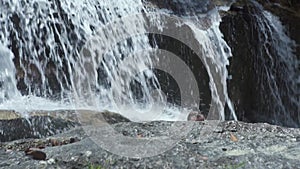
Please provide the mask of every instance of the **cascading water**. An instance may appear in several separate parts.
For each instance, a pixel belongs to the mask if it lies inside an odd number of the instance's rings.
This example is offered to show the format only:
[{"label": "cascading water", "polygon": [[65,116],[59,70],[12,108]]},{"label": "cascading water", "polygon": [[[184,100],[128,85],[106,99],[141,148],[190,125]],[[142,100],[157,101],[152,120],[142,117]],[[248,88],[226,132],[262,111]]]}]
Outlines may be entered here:
[{"label": "cascading water", "polygon": [[[36,107],[36,104],[30,104],[31,100],[36,100],[36,97],[51,99],[53,101],[62,103],[58,108],[72,108],[72,104],[67,104],[72,102],[75,84],[73,74],[80,72],[80,68],[74,67],[84,62],[80,57],[80,51],[84,44],[87,38],[92,37],[98,27],[105,25],[106,23],[119,17],[133,13],[138,12],[142,9],[142,3],[139,1],[134,1],[123,2],[125,3],[105,1],[98,2],[98,1],[35,1],[28,2],[24,1],[1,1],[1,41],[4,45],[9,47],[16,56],[14,61],[17,71],[17,75],[18,87],[23,96],[32,96],[28,99],[30,105],[24,106],[25,110],[40,109],[44,109],[47,102],[38,105],[42,107]],[[148,45],[146,39],[141,37],[133,39],[130,45],[126,44],[120,44],[119,47],[123,47],[124,50],[129,51],[133,48],[141,48]],[[146,63],[147,59],[140,58],[136,64],[141,65]],[[121,54],[118,50],[114,50],[114,55],[113,57],[117,59]],[[116,75],[117,71],[110,69],[110,71]],[[80,107],[85,106],[84,101],[81,105],[76,105]],[[58,105],[52,105],[55,110]],[[19,100],[15,96],[13,100]],[[9,108],[15,109],[13,106]],[[42,102],[42,100],[37,101]]]},{"label": "cascading water", "polygon": [[[227,84],[228,74],[226,66],[230,65],[229,64],[228,58],[232,56],[230,47],[226,43],[223,38],[223,34],[221,32],[219,28],[221,20],[221,18],[217,11],[215,11],[214,15],[211,16],[211,20],[212,24],[209,29],[205,31],[198,29],[193,26],[191,26],[197,40],[205,50],[203,52],[206,57],[211,59],[216,67],[215,66],[216,71],[215,73],[218,80],[213,80],[213,71],[211,71],[211,68],[208,68],[208,73],[209,71],[211,81],[210,83],[212,90],[213,99],[215,99],[218,104],[220,113],[225,111],[225,105],[220,101],[224,99],[231,112],[232,117],[230,118],[237,120],[237,118],[231,101],[228,96],[227,89]],[[221,119],[225,120],[225,114],[221,114]],[[229,8],[224,7],[222,10],[228,10]],[[224,86],[219,88],[218,85]],[[217,91],[221,89],[224,91]],[[208,62],[204,64],[209,64]],[[221,97],[220,95],[221,92]]]},{"label": "cascading water", "polygon": [[10,50],[6,48],[0,44],[0,103],[2,103],[10,99],[21,96],[20,95],[20,94],[16,87],[15,72],[15,68],[13,62],[13,55]]},{"label": "cascading water", "polygon": [[268,109],[273,112],[272,124],[282,121],[289,123],[289,126],[297,126],[297,119],[292,118],[299,118],[300,107],[299,96],[299,62],[294,52],[296,48],[296,44],[286,33],[286,31],[279,19],[279,18],[267,11],[266,12],[259,3],[252,1],[252,3],[256,6],[258,11],[254,14],[254,18],[256,19],[259,30],[261,30],[259,36],[259,40],[262,44],[258,50],[258,61],[262,66],[257,67],[257,74],[262,75],[260,83],[262,88],[261,91],[269,94],[263,94],[264,103],[269,106],[259,111],[268,111]]},{"label": "cascading water", "polygon": [[[137,109],[148,109],[149,105],[153,106],[164,99],[164,94],[152,69],[154,60],[158,60],[149,51],[158,49],[150,45],[148,35],[139,32],[148,32],[142,28],[149,21],[163,32],[166,26],[163,19],[158,17],[150,18],[149,9],[144,7],[144,3],[140,0],[112,1],[108,0],[100,1],[95,0],[83,1],[79,0],[73,1],[65,0],[39,1],[35,0],[29,1],[16,1],[2,0],[0,4],[0,31],[0,41],[4,47],[9,49],[14,56],[14,67],[12,67],[12,54],[2,54],[7,61],[0,62],[1,66],[9,66],[4,70],[9,70],[9,76],[11,80],[7,81],[0,77],[4,86],[11,86],[6,95],[2,98],[1,109],[13,109],[24,112],[25,111],[49,109],[89,109],[98,110],[109,109],[120,113],[134,120],[151,120],[155,119],[172,120],[186,120],[187,114],[182,113],[182,109],[172,106],[168,108],[169,116],[148,116],[144,114],[138,115],[126,114],[126,107],[120,105],[139,105]],[[217,8],[210,6],[201,12],[208,12],[208,14],[197,15],[197,11],[188,14],[193,16],[182,16],[184,21],[177,26],[187,26],[199,46],[203,64],[207,70],[210,79],[209,83],[212,96],[212,102],[215,106],[213,111],[221,115],[221,119],[225,119],[224,112],[225,101],[230,106],[230,101],[227,95],[227,88],[226,84],[228,59],[231,55],[230,49],[226,44],[218,27],[221,20]],[[107,27],[115,21],[134,14],[138,16],[134,26],[130,25],[133,29],[129,30],[124,27],[107,29]],[[154,11],[169,15],[170,11],[162,9]],[[120,39],[120,34],[135,35],[124,39]],[[157,98],[153,99],[153,87],[157,92]],[[11,77],[16,68],[16,81]],[[132,88],[138,88],[138,92],[132,92]],[[209,1],[202,1],[209,5]],[[232,108],[234,120],[236,119]],[[129,24],[123,21],[124,25]],[[103,51],[103,46],[107,48]],[[0,89],[0,94],[4,93]],[[21,94],[17,94],[19,90]]]},{"label": "cascading water", "polygon": [[[289,21],[289,14],[285,14],[284,3],[277,3],[255,0],[239,1],[233,4],[229,12],[223,18],[220,28],[224,34],[225,39],[230,47],[234,57],[231,60],[228,69],[232,77],[228,84],[229,95],[233,102],[239,119],[243,121],[252,122],[267,122],[273,124],[291,127],[299,127],[300,121],[299,114],[300,110],[299,93],[299,51],[297,51],[299,42],[299,38],[295,35],[293,23]],[[273,5],[279,7],[278,9],[268,8]]]}]

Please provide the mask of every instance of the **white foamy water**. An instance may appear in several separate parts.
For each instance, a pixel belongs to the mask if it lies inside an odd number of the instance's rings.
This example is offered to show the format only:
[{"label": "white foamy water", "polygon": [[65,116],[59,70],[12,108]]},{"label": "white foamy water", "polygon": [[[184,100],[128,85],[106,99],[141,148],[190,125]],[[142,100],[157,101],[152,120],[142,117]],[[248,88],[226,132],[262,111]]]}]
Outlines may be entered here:
[{"label": "white foamy water", "polygon": [[[212,93],[212,99],[216,102],[219,112],[224,112],[225,110],[225,105],[222,101],[226,102],[231,112],[234,119],[237,120],[237,117],[234,111],[234,109],[230,99],[229,98],[227,90],[227,82],[228,74],[226,66],[228,66],[229,62],[228,58],[232,57],[231,49],[223,38],[223,34],[221,32],[219,28],[221,22],[221,18],[216,8],[215,11],[210,14],[211,26],[206,30],[202,30],[198,28],[197,24],[190,22],[187,23],[192,29],[194,33],[195,37],[199,43],[203,48],[203,54],[208,60],[204,59],[205,65],[207,65],[207,70],[210,77],[210,85]],[[225,114],[221,113],[221,119],[225,120]],[[230,8],[223,7],[222,10],[227,10]],[[209,64],[208,58],[213,62]],[[223,87],[218,87],[219,84]],[[221,89],[223,91],[218,91]]]},{"label": "white foamy water", "polygon": [[297,126],[297,119],[293,118],[298,116],[298,121],[300,116],[299,87],[300,83],[299,78],[299,60],[296,55],[295,52],[297,45],[289,36],[286,29],[280,19],[280,18],[265,10],[262,5],[253,0],[252,3],[258,8],[258,12],[253,15],[257,22],[257,26],[260,28],[259,39],[261,45],[258,52],[258,58],[260,66],[258,72],[262,70],[261,80],[259,83],[262,92],[268,93],[265,103],[267,103],[267,110],[270,110],[274,116],[274,123],[280,123],[282,121],[288,122],[290,126]]},{"label": "white foamy water", "polygon": [[0,104],[7,101],[11,99],[17,98],[21,96],[19,92],[16,87],[15,72],[16,72],[15,69],[14,64],[12,60],[13,59],[13,55],[11,51],[0,43]]},{"label": "white foamy water", "polygon": [[[149,19],[145,19],[147,12],[141,0],[112,1],[108,0],[99,1],[95,0],[85,1],[78,0],[74,1],[62,0],[53,2],[33,0],[29,2],[2,0],[0,4],[0,10],[4,12],[0,17],[1,24],[0,41],[6,47],[13,45],[19,47],[13,52],[17,55],[14,61],[17,72],[16,82],[19,82],[20,95],[13,95],[9,92],[10,97],[0,103],[0,109],[11,109],[21,112],[27,112],[37,110],[80,109],[88,109],[101,111],[106,109],[117,112],[135,121],[160,120],[186,120],[188,107],[178,107],[163,101],[163,93],[152,70],[154,59],[146,52],[152,48],[146,34],[148,30],[143,27]],[[227,74],[226,67],[230,53],[226,53],[224,48],[230,50],[224,41],[218,27],[220,19],[217,9],[207,19],[207,23],[198,25],[194,24],[195,20],[186,19],[186,23],[180,24],[190,27],[199,43],[199,47],[202,47],[206,57],[213,60],[213,64],[204,63],[208,70],[213,103],[217,105],[214,111],[220,113],[220,117],[224,120],[224,104],[229,101],[226,82]],[[165,21],[158,18],[151,18],[159,30],[163,30]],[[5,82],[6,86],[16,89],[18,84]],[[139,16],[132,21],[122,20],[125,16],[129,19],[131,15]],[[138,88],[137,92],[132,92],[132,82],[136,82],[133,86]],[[114,27],[114,22],[122,23],[120,27]],[[156,99],[153,99],[153,90],[157,91]],[[9,30],[12,30],[13,40],[9,36]],[[155,12],[167,12],[163,10]]]},{"label": "white foamy water", "polygon": [[74,105],[70,104],[62,103],[55,101],[50,100],[45,98],[33,96],[21,96],[23,97],[19,97],[12,99],[8,100],[0,105],[0,110],[14,110],[18,112],[26,114],[26,113],[35,111],[40,110],[44,110],[48,111],[57,110],[75,109]]}]

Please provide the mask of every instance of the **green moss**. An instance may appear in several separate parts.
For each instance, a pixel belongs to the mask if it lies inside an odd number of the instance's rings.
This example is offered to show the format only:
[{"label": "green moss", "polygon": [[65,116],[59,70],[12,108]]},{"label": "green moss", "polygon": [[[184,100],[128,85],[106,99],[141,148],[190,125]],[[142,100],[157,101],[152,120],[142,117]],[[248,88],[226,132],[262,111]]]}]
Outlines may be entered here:
[{"label": "green moss", "polygon": [[103,169],[105,168],[100,165],[96,165],[90,164],[88,167],[88,169]]},{"label": "green moss", "polygon": [[245,167],[246,162],[242,162],[244,163],[235,164],[231,164],[225,165],[225,167],[223,168],[228,169],[238,169],[244,167]]}]

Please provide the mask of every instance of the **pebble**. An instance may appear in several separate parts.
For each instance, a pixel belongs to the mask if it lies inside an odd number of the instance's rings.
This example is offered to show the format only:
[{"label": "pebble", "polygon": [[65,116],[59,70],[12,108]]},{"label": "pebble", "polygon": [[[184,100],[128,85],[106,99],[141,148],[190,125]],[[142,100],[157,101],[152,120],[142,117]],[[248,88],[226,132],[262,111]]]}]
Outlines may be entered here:
[{"label": "pebble", "polygon": [[230,134],[230,140],[234,142],[238,142],[238,138],[234,135],[231,133]]},{"label": "pebble", "polygon": [[92,152],[90,151],[86,151],[85,154],[85,156],[90,157],[92,154]]},{"label": "pebble", "polygon": [[47,159],[47,163],[51,165],[54,164],[55,164],[55,159],[51,158],[48,160]]},{"label": "pebble", "polygon": [[61,142],[57,139],[50,139],[50,142],[51,146],[57,146],[61,145]]},{"label": "pebble", "polygon": [[293,142],[297,142],[297,138],[291,138],[290,141]]},{"label": "pebble", "polygon": [[300,142],[300,136],[297,136],[296,139],[297,142]]},{"label": "pebble", "polygon": [[73,143],[80,141],[81,140],[76,137],[72,137],[68,139],[62,139],[62,140],[54,138],[50,139],[49,140],[50,145],[53,146],[58,146],[65,145]]},{"label": "pebble", "polygon": [[192,145],[193,144],[195,144],[199,143],[199,141],[195,139],[191,140]]},{"label": "pebble", "polygon": [[280,134],[276,134],[275,137],[282,138],[283,139],[287,139],[289,137],[287,135],[279,133]]},{"label": "pebble", "polygon": [[80,156],[75,156],[70,158],[72,159],[70,160],[74,161],[78,161],[79,157]]},{"label": "pebble", "polygon": [[46,160],[46,153],[44,153],[44,152],[37,149],[32,148],[28,148],[30,149],[25,150],[25,154],[35,160]]},{"label": "pebble", "polygon": [[14,151],[10,149],[8,149],[7,148],[6,153],[10,153]]},{"label": "pebble", "polygon": [[240,140],[244,140],[246,138],[244,136],[240,136],[239,139]]},{"label": "pebble", "polygon": [[47,166],[47,162],[45,161],[40,161],[39,164],[43,166],[43,168]]},{"label": "pebble", "polygon": [[204,121],[205,119],[204,115],[199,111],[194,111],[190,112],[187,118],[188,121]]},{"label": "pebble", "polygon": [[78,140],[80,139],[71,137],[69,141],[69,143],[74,143],[80,141]]},{"label": "pebble", "polygon": [[223,133],[224,131],[222,127],[219,126],[217,127],[212,131],[215,133]]}]

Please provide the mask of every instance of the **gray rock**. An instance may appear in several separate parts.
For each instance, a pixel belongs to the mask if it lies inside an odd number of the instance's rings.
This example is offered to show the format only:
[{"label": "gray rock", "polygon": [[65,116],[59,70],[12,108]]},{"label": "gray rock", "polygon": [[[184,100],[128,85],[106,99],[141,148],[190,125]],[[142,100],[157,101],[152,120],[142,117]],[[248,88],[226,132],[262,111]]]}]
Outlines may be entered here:
[{"label": "gray rock", "polygon": [[[7,151],[4,147],[10,143],[2,143],[0,151],[0,167],[7,168],[37,168],[44,167],[53,168],[57,167],[64,168],[87,168],[91,166],[100,166],[104,168],[298,168],[300,165],[300,143],[298,139],[300,136],[300,129],[279,127],[263,123],[251,124],[240,122],[225,122],[217,123],[214,121],[207,121],[203,122],[185,122],[181,124],[192,126],[191,131],[187,133],[183,133],[184,136],[174,144],[172,148],[160,154],[146,158],[133,158],[116,155],[106,150],[96,141],[89,137],[79,126],[73,129],[53,137],[70,136],[83,138],[81,141],[61,146],[51,147],[46,147],[43,151],[47,154],[47,158],[53,162],[40,163],[23,155],[25,154],[15,150]],[[168,129],[176,122],[157,122],[141,123],[126,122],[115,124],[110,126],[120,133],[132,138],[141,138],[150,140],[158,137],[169,136]],[[232,141],[230,137],[231,134],[235,136],[237,140],[236,142]],[[214,132],[215,128],[219,129],[222,128],[222,132]],[[21,141],[25,144],[34,140],[28,140]],[[111,140],[112,143],[118,140]],[[144,150],[146,154],[148,150]]]},{"label": "gray rock", "polygon": [[[3,142],[29,138],[35,138],[48,137],[62,132],[84,123],[86,121],[90,122],[95,120],[100,122],[109,124],[113,124],[121,122],[130,122],[130,120],[116,113],[111,112],[107,111],[103,112],[97,112],[85,110],[76,111],[72,110],[47,111],[43,112],[43,111],[30,112],[30,117],[26,119],[26,118],[19,115],[21,114],[13,111],[6,111],[0,110],[0,141]],[[71,143],[76,140],[70,140]]]},{"label": "gray rock", "polygon": [[35,116],[27,119],[23,118],[19,118],[6,120],[0,119],[0,126],[1,130],[0,135],[0,141],[2,142],[28,138],[38,138],[42,137],[49,136],[56,134],[74,127],[74,126],[78,125],[78,123],[48,116]]},{"label": "gray rock", "polygon": [[47,156],[46,153],[45,153],[42,151],[38,149],[32,148],[30,148],[26,150],[25,153],[26,155],[31,157],[32,159],[37,160],[45,160]]}]

